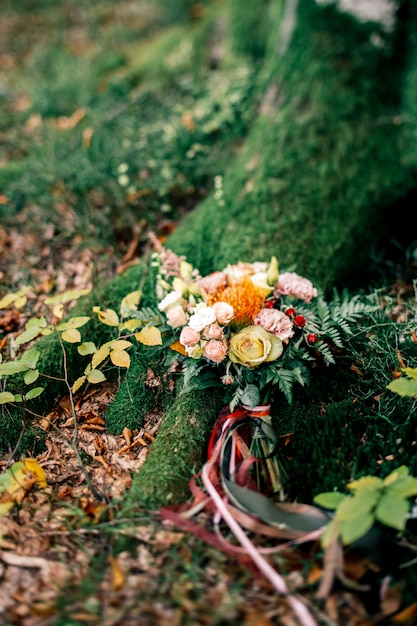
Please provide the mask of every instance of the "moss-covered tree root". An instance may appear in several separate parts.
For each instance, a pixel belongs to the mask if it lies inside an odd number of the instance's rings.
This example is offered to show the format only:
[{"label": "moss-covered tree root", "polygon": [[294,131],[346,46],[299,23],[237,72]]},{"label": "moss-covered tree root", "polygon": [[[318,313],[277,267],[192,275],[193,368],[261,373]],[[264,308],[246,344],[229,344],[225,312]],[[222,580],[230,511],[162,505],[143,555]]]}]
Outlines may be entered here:
[{"label": "moss-covered tree root", "polygon": [[[117,393],[117,397],[109,406],[106,412],[106,424],[111,433],[121,433],[124,427],[132,429],[142,427],[144,417],[155,410],[166,410],[174,400],[174,394],[167,383],[169,379],[161,361],[159,351],[153,351],[154,356],[150,356],[150,349],[142,346],[137,346],[130,351],[131,365],[124,375]],[[152,380],[148,380],[150,374]]]},{"label": "moss-covered tree root", "polygon": [[199,471],[205,459],[206,448],[211,430],[223,404],[221,390],[210,390],[180,395],[166,413],[158,429],[158,435],[150,450],[147,460],[134,479],[132,487],[127,497],[126,506],[134,508],[135,504],[146,504],[152,508],[168,503],[179,503],[188,499],[190,494],[188,486],[192,474]]}]

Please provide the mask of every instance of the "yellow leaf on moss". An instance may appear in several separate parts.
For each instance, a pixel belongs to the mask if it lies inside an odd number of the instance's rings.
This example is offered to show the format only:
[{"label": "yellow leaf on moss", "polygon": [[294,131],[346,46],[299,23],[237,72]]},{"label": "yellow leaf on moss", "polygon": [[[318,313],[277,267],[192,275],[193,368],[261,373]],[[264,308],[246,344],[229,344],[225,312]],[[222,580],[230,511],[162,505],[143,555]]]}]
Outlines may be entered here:
[{"label": "yellow leaf on moss", "polygon": [[95,353],[92,358],[91,365],[94,370],[101,362],[102,362],[106,359],[110,352],[111,347],[109,343],[106,343],[98,349]]},{"label": "yellow leaf on moss", "polygon": [[98,311],[98,317],[100,321],[104,324],[111,326],[118,326],[119,324],[119,318],[116,312],[112,309],[107,309],[103,311]]},{"label": "yellow leaf on moss", "polygon": [[64,304],[72,301],[77,300],[83,296],[88,294],[91,290],[88,288],[83,288],[85,289],[72,290],[59,294],[55,296],[49,297],[45,299],[45,304],[49,305],[53,305],[58,303],[62,303]]},{"label": "yellow leaf on moss", "polygon": [[144,345],[151,346],[162,345],[162,336],[160,330],[156,327],[152,326],[150,327],[145,327],[139,332],[134,335],[137,340]]},{"label": "yellow leaf on moss", "polygon": [[122,300],[120,307],[120,313],[123,317],[128,316],[131,311],[137,311],[137,305],[139,304],[142,294],[141,290],[137,290],[130,293],[125,296]]},{"label": "yellow leaf on moss", "polygon": [[121,329],[124,330],[132,331],[132,332],[136,330],[140,327],[142,326],[142,321],[137,319],[130,319],[121,324]]},{"label": "yellow leaf on moss", "polygon": [[0,404],[4,404],[12,402],[14,402],[15,398],[14,394],[10,392],[4,391],[5,392],[0,392]]},{"label": "yellow leaf on moss", "polygon": [[111,349],[114,350],[123,350],[128,348],[132,346],[131,342],[127,340],[121,339],[116,339],[118,340],[114,340],[111,344]]},{"label": "yellow leaf on moss", "polygon": [[130,366],[130,357],[128,353],[124,350],[112,350],[110,353],[110,359],[115,366],[129,368]]},{"label": "yellow leaf on moss", "polygon": [[57,326],[57,330],[62,331],[80,328],[86,324],[90,321],[90,317],[86,316],[76,316],[78,317],[73,317],[64,322],[62,322]]},{"label": "yellow leaf on moss", "polygon": [[76,329],[68,329],[68,330],[63,331],[61,336],[63,340],[69,343],[77,343],[81,341],[81,336],[80,332]]},{"label": "yellow leaf on moss", "polygon": [[52,310],[55,317],[56,317],[60,320],[61,320],[64,314],[64,307],[63,303],[59,303],[55,305],[54,305]]},{"label": "yellow leaf on moss", "polygon": [[95,384],[102,382],[104,382],[106,379],[105,375],[99,370],[95,369],[93,369],[87,374],[87,378],[90,383]]}]

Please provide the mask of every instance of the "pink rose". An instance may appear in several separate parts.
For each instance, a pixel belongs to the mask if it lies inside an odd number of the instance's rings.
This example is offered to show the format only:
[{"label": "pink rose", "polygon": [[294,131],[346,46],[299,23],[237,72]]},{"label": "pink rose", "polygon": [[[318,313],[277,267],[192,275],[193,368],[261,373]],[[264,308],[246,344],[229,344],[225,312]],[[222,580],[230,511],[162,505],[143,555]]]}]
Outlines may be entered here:
[{"label": "pink rose", "polygon": [[213,304],[212,307],[215,312],[217,321],[221,324],[228,324],[232,321],[234,314],[234,310],[233,306],[225,302],[220,301]]},{"label": "pink rose", "polygon": [[214,293],[218,291],[226,286],[226,277],[224,273],[220,271],[216,271],[202,278],[197,281],[198,286],[205,292],[209,294]]},{"label": "pink rose", "polygon": [[209,340],[205,347],[203,355],[208,359],[216,363],[219,363],[225,359],[227,355],[227,345],[226,341],[221,341],[214,339]]},{"label": "pink rose", "polygon": [[260,326],[269,332],[280,338],[282,341],[287,343],[289,338],[291,338],[294,334],[292,320],[284,313],[275,309],[263,308],[256,316],[253,323]]},{"label": "pink rose", "polygon": [[192,328],[186,325],[182,330],[180,335],[179,340],[182,345],[186,347],[195,346],[200,340],[200,333],[196,331]]},{"label": "pink rose", "polygon": [[293,272],[287,272],[279,275],[275,288],[274,294],[275,296],[284,295],[292,295],[308,303],[314,298],[318,296],[318,291],[308,279],[304,278]]},{"label": "pink rose", "polygon": [[176,328],[187,325],[188,318],[186,313],[181,305],[178,305],[171,308],[166,311],[167,320],[167,324],[173,328]]},{"label": "pink rose", "polygon": [[215,322],[206,327],[203,331],[203,335],[208,338],[211,339],[220,339],[223,335],[223,331],[222,329],[217,322]]}]

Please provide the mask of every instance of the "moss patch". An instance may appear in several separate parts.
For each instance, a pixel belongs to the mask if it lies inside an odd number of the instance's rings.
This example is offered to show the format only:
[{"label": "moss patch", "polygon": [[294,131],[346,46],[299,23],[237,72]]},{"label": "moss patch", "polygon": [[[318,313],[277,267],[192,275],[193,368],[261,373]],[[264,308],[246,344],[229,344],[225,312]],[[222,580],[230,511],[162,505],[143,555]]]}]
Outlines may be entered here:
[{"label": "moss patch", "polygon": [[222,392],[211,390],[209,394],[203,391],[190,394],[179,395],[174,403],[167,411],[161,424],[158,429],[158,435],[150,450],[148,457],[143,467],[135,477],[132,487],[127,497],[127,506],[137,503],[144,503],[153,508],[168,503],[178,503],[187,499],[189,495],[188,483],[192,475],[200,470],[205,459],[206,447],[215,420],[223,404],[222,399]]}]

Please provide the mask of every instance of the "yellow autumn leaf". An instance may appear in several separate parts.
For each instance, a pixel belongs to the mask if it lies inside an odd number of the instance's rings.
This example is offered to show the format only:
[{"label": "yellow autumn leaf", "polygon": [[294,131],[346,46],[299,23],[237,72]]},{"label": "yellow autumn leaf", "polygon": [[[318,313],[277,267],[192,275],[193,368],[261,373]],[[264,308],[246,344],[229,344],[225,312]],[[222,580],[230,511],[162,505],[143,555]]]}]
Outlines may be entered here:
[{"label": "yellow autumn leaf", "polygon": [[86,316],[76,316],[78,317],[73,317],[64,322],[61,322],[57,327],[57,331],[61,331],[73,329],[77,329],[85,325],[90,321],[90,317]]},{"label": "yellow autumn leaf", "polygon": [[72,301],[77,300],[83,296],[88,294],[92,290],[89,288],[83,288],[85,289],[71,290],[62,293],[55,296],[49,297],[45,299],[45,304],[50,305],[61,303],[65,304]]},{"label": "yellow autumn leaf", "polygon": [[8,403],[13,402],[15,401],[15,397],[13,393],[5,391],[4,392],[0,392],[0,404],[4,404]]},{"label": "yellow autumn leaf", "polygon": [[3,499],[7,499],[7,501],[11,501],[15,502],[21,496],[26,492],[25,487],[25,483],[27,479],[26,471],[24,467],[23,462],[19,462],[19,467],[16,463],[16,468],[13,464],[11,467],[12,474],[12,478],[11,482],[3,494]]},{"label": "yellow autumn leaf", "polygon": [[104,382],[106,379],[105,375],[99,370],[95,369],[93,369],[87,374],[87,378],[90,383],[95,384],[102,382]]},{"label": "yellow autumn leaf", "polygon": [[178,352],[185,356],[187,356],[187,353],[184,346],[178,341],[174,341],[169,347],[170,349]]},{"label": "yellow autumn leaf", "polygon": [[120,307],[120,313],[122,317],[128,316],[131,310],[136,311],[142,294],[141,290],[137,290],[128,294],[122,299]]},{"label": "yellow autumn leaf", "polygon": [[128,353],[124,350],[112,350],[110,353],[110,359],[115,366],[129,368],[130,366],[130,357]]},{"label": "yellow autumn leaf", "polygon": [[95,353],[92,358],[91,365],[94,370],[100,363],[101,363],[106,359],[109,354],[111,349],[109,344],[103,344]]},{"label": "yellow autumn leaf", "polygon": [[25,467],[27,471],[36,476],[40,487],[45,488],[47,487],[46,475],[43,469],[39,464],[35,458],[26,458],[23,462]]},{"label": "yellow autumn leaf", "polygon": [[97,350],[96,345],[92,342],[83,342],[77,348],[78,352],[83,356],[89,355],[90,354],[94,354]]},{"label": "yellow autumn leaf", "polygon": [[[12,508],[14,503],[12,502],[1,502],[0,505],[0,516],[4,515]],[[1,535],[0,533],[0,537],[1,539]]]},{"label": "yellow autumn leaf", "polygon": [[114,350],[123,350],[128,348],[132,345],[130,341],[122,339],[115,339],[111,344],[111,349]]},{"label": "yellow autumn leaf", "polygon": [[353,491],[358,490],[364,490],[368,489],[374,492],[377,488],[381,489],[383,485],[383,482],[381,478],[374,476],[364,476],[347,484],[348,489]]},{"label": "yellow autumn leaf", "polygon": [[63,303],[59,303],[55,305],[54,304],[52,311],[53,311],[53,315],[60,320],[61,320],[64,314],[64,307]]},{"label": "yellow autumn leaf", "polygon": [[13,293],[9,293],[4,296],[4,297],[0,299],[0,309],[7,308],[11,304],[17,299],[18,295]]},{"label": "yellow autumn leaf", "polygon": [[68,330],[63,331],[61,336],[63,340],[69,343],[77,343],[81,341],[81,336],[80,332],[76,329],[68,329]]},{"label": "yellow autumn leaf", "polygon": [[124,585],[126,581],[126,577],[117,559],[115,558],[111,558],[111,567],[112,587],[113,591],[119,591]]},{"label": "yellow autumn leaf", "polygon": [[24,307],[27,301],[27,297],[24,295],[20,295],[14,302],[14,304],[15,308],[20,309]]},{"label": "yellow autumn leaf", "polygon": [[122,330],[132,331],[132,332],[136,330],[140,327],[142,326],[142,321],[137,319],[130,319],[125,322],[122,322],[121,326],[120,326]]},{"label": "yellow autumn leaf", "polygon": [[82,386],[86,380],[86,376],[85,375],[80,377],[75,380],[72,386],[72,393],[74,393],[75,394]]},{"label": "yellow autumn leaf", "polygon": [[112,309],[107,309],[103,311],[98,311],[98,319],[104,324],[111,326],[118,326],[119,324],[119,318],[116,312]]},{"label": "yellow autumn leaf", "polygon": [[51,326],[49,326],[46,328],[41,329],[40,333],[42,336],[46,336],[52,333],[53,331],[53,327]]},{"label": "yellow autumn leaf", "polygon": [[12,304],[17,308],[20,308],[26,304],[26,299],[25,294],[30,291],[30,287],[24,287],[15,293],[11,293],[7,294],[2,298],[0,300],[0,309],[6,308]]},{"label": "yellow autumn leaf", "polygon": [[10,467],[6,474],[7,479],[3,486],[2,492],[2,500],[6,503],[20,503],[34,483],[32,478],[35,478],[40,487],[44,488],[48,487],[44,471],[35,458],[28,458],[21,461],[17,462]]},{"label": "yellow autumn leaf", "polygon": [[137,340],[144,345],[151,346],[162,345],[162,336],[160,330],[156,327],[152,326],[150,327],[146,327],[134,335]]}]

